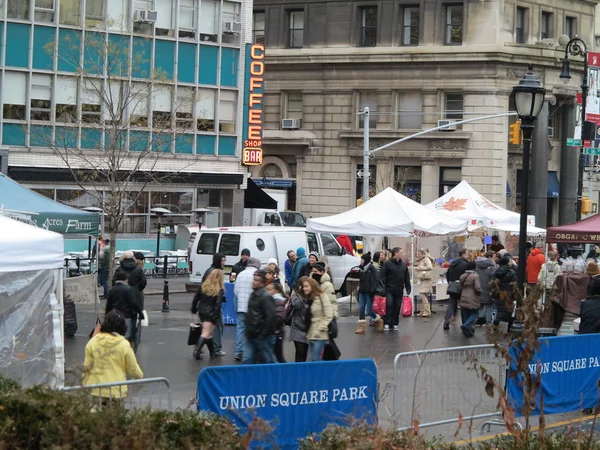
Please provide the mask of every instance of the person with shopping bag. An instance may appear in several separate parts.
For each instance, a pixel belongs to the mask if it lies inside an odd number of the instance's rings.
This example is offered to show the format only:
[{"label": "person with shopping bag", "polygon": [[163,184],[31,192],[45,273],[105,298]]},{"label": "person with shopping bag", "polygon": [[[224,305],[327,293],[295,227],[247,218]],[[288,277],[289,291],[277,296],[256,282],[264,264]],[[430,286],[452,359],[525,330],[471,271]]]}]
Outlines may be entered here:
[{"label": "person with shopping bag", "polygon": [[359,304],[359,327],[354,333],[362,335],[366,334],[366,318],[365,311],[377,325],[379,331],[383,331],[383,321],[379,314],[375,313],[373,309],[374,296],[376,291],[378,280],[378,274],[377,270],[372,264],[370,252],[361,256],[361,263],[359,267],[359,286],[358,290]]},{"label": "person with shopping bag", "polygon": [[220,269],[214,269],[203,282],[194,297],[191,310],[192,314],[198,314],[202,327],[201,334],[196,344],[193,354],[194,358],[198,360],[202,358],[201,352],[204,345],[208,347],[211,357],[216,356],[213,341],[212,341],[214,329],[218,323],[221,312],[222,300],[224,296],[224,272]]},{"label": "person with shopping bag", "polygon": [[387,314],[385,320],[384,331],[388,331],[392,328],[395,332],[399,330],[399,320],[404,292],[405,290],[408,296],[411,292],[411,280],[407,265],[402,258],[402,251],[398,246],[392,250],[392,257],[384,263],[380,272],[380,277],[385,288],[386,298],[386,306]]}]

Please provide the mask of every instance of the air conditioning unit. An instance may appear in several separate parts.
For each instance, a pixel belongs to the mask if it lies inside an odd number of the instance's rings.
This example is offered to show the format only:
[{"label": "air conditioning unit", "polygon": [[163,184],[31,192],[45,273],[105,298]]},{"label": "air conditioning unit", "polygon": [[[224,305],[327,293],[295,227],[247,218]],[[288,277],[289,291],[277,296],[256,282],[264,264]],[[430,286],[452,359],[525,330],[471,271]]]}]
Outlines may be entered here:
[{"label": "air conditioning unit", "polygon": [[548,137],[550,138],[554,138],[554,127],[548,127]]},{"label": "air conditioning unit", "polygon": [[223,32],[228,33],[237,33],[235,34],[241,33],[242,29],[242,25],[241,22],[229,21],[224,21],[223,24]]},{"label": "air conditioning unit", "polygon": [[300,119],[283,119],[282,122],[282,129],[288,129],[292,130],[299,129],[302,127],[302,120]]},{"label": "air conditioning unit", "polygon": [[457,126],[454,123],[457,121],[449,119],[445,119],[443,120],[438,120],[438,127],[450,125],[446,127],[439,130],[438,131],[446,132],[449,131],[453,131],[457,130]]},{"label": "air conditioning unit", "polygon": [[134,13],[134,22],[152,23],[156,22],[157,18],[157,13],[156,11],[148,10],[135,10]]}]

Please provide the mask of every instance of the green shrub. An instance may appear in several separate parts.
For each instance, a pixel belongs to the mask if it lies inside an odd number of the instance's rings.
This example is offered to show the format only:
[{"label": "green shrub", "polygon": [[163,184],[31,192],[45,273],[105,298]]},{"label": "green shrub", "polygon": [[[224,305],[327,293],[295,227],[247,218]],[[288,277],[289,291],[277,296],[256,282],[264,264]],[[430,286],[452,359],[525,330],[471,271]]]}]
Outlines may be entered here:
[{"label": "green shrub", "polygon": [[189,411],[174,412],[143,410],[128,410],[116,404],[100,409],[94,407],[94,401],[83,395],[75,395],[54,391],[41,387],[21,390],[15,383],[0,379],[0,449],[12,450],[63,449],[199,449],[230,449],[241,448],[242,437],[235,426],[221,417]]}]

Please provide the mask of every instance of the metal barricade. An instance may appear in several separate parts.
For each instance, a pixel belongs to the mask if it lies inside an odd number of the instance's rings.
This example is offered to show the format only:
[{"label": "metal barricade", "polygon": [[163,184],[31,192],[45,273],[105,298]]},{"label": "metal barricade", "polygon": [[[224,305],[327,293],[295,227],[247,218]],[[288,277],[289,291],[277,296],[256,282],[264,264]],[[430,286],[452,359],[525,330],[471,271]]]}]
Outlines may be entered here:
[{"label": "metal barricade", "polygon": [[[60,388],[61,391],[68,392],[88,392],[91,397],[98,399],[98,408],[113,402],[119,402],[127,408],[139,408],[166,409],[172,412],[172,398],[171,383],[167,378],[161,377],[125,381],[121,382],[66,387]],[[156,385],[164,385],[165,388],[156,390]],[[91,390],[98,390],[92,394]],[[127,392],[122,388],[127,387]]]},{"label": "metal barricade", "polygon": [[485,384],[481,378],[481,373],[474,366],[484,367],[495,379],[500,386],[504,386],[506,371],[506,361],[498,355],[494,346],[490,344],[464,347],[447,348],[401,353],[395,356],[393,379],[393,424],[396,429],[401,430],[411,429],[417,421],[419,429],[470,420],[500,417],[503,413],[497,409],[498,399],[489,397],[485,391]]}]

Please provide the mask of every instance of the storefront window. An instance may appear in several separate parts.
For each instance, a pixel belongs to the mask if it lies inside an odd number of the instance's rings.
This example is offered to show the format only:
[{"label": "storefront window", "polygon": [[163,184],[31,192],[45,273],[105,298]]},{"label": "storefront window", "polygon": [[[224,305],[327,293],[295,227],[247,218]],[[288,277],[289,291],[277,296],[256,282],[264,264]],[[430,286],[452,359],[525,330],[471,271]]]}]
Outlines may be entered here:
[{"label": "storefront window", "polygon": [[55,193],[54,189],[33,188],[32,188],[31,190],[40,194],[50,199],[54,200],[54,197]]},{"label": "storefront window", "polygon": [[80,209],[86,207],[101,207],[101,193],[94,191],[85,191],[78,189],[57,189],[56,194],[56,201],[57,201],[71,207]]},{"label": "storefront window", "polygon": [[191,209],[193,209],[192,205],[193,201],[193,196],[192,192],[151,192],[151,202],[152,208],[166,208],[173,214],[185,214],[190,213]]}]

